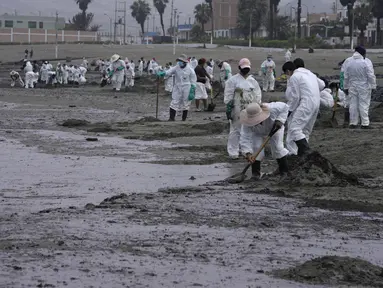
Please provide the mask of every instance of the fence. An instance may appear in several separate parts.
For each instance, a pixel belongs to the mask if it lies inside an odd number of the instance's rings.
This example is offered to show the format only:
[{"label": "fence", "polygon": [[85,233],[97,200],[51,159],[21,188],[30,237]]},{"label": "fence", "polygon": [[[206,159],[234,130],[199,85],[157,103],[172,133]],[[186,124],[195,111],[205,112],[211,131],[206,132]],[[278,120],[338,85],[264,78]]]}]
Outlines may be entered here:
[{"label": "fence", "polygon": [[[56,41],[56,30],[42,29],[13,28],[0,28],[0,44],[3,43],[52,43]],[[57,42],[92,42],[99,41],[99,36],[98,38],[97,32],[77,31],[65,30],[59,30],[57,37]]]}]

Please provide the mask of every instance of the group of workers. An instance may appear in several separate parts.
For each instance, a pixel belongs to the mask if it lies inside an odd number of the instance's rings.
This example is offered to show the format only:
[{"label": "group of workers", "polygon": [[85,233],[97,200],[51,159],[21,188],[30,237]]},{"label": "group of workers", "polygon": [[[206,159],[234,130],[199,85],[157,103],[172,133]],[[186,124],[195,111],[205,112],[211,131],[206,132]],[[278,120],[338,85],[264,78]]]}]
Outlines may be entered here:
[{"label": "group of workers", "polygon": [[[282,179],[286,178],[288,174],[287,155],[294,155],[304,157],[310,152],[309,139],[321,107],[332,108],[338,104],[345,108],[345,125],[352,129],[356,128],[361,118],[361,129],[369,129],[369,122],[368,113],[372,90],[376,88],[376,80],[372,63],[366,56],[366,50],[358,45],[353,56],[346,59],[342,64],[342,72],[341,83],[328,83],[326,79],[322,79],[305,67],[305,62],[301,58],[285,62],[282,69],[287,78],[287,85],[285,96],[287,103],[282,102],[262,103],[262,90],[255,78],[250,74],[252,66],[248,58],[241,59],[238,65],[239,73],[232,76],[230,64],[224,61],[217,61],[224,87],[224,102],[227,108],[226,113],[230,123],[230,130],[228,138],[227,150],[229,155],[232,159],[238,159],[242,153],[252,164],[252,180],[261,179],[261,163],[264,157],[264,151],[255,158],[254,153],[261,147],[265,137],[271,134],[270,143],[273,158],[277,160],[279,173]],[[207,83],[211,84],[212,76],[211,63],[203,59],[197,60],[197,65],[193,70],[192,61],[182,54],[177,60],[177,65],[165,71],[157,72],[159,77],[175,77],[169,114],[169,121],[174,121],[177,111],[182,111],[182,121],[186,120],[191,100],[196,99],[196,105],[199,110],[199,100],[207,99],[206,93],[209,89]],[[263,91],[273,91],[272,87],[275,73],[275,64],[270,54],[261,66],[261,73],[270,77],[263,85]],[[285,128],[288,132],[284,141]]]},{"label": "group of workers", "polygon": [[88,67],[88,62],[84,57],[81,65],[76,65],[70,64],[70,65],[58,63],[55,68],[49,61],[43,61],[41,67],[38,65],[37,61],[33,61],[33,65],[29,60],[25,59],[24,64],[22,69],[24,73],[24,77],[25,81],[22,80],[20,73],[14,70],[10,71],[11,82],[11,86],[14,87],[18,83],[22,87],[27,88],[34,88],[38,82],[44,85],[52,84],[53,86],[57,84],[66,85],[68,84],[73,85],[78,85],[86,83],[86,75]]}]

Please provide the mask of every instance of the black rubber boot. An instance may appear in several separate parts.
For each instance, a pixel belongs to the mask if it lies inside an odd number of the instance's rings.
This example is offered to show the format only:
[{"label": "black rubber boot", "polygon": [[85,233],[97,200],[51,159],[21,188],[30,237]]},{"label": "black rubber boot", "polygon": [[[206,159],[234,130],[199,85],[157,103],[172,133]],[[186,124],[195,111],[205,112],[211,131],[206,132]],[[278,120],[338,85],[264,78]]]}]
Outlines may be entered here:
[{"label": "black rubber boot", "polygon": [[303,139],[296,141],[295,142],[298,147],[298,156],[302,157],[308,154],[310,150],[309,145],[306,139],[304,137]]},{"label": "black rubber boot", "polygon": [[188,110],[184,110],[182,114],[182,121],[186,121],[188,113]]},{"label": "black rubber boot", "polygon": [[343,128],[347,128],[349,126],[350,120],[350,114],[349,110],[346,110],[344,113],[344,119]]},{"label": "black rubber boot", "polygon": [[362,124],[361,129],[372,129],[372,127],[368,126],[369,125],[365,126],[363,125]]},{"label": "black rubber boot", "polygon": [[286,156],[284,157],[283,157],[279,159],[277,159],[279,170],[279,172],[281,176],[285,174],[288,174],[288,165],[287,156]]},{"label": "black rubber boot", "polygon": [[176,112],[177,111],[171,108],[170,109],[170,110],[169,114],[170,112],[169,116],[170,114],[169,119],[168,121],[175,121]]},{"label": "black rubber boot", "polygon": [[252,168],[252,175],[251,179],[254,180],[259,180],[261,177],[261,161],[255,161],[252,165],[251,170]]}]

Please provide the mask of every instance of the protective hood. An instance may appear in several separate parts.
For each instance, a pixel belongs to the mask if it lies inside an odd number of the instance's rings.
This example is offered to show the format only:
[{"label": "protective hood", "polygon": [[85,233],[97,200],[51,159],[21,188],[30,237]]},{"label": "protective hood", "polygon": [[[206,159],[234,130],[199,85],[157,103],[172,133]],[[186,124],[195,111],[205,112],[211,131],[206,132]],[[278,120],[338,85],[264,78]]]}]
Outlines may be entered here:
[{"label": "protective hood", "polygon": [[354,58],[352,59],[363,59],[364,58],[360,53],[356,52],[355,52],[352,57]]},{"label": "protective hood", "polygon": [[303,68],[302,67],[297,69],[293,72],[295,73],[298,72],[298,73],[309,74],[312,72],[308,70],[309,69]]}]

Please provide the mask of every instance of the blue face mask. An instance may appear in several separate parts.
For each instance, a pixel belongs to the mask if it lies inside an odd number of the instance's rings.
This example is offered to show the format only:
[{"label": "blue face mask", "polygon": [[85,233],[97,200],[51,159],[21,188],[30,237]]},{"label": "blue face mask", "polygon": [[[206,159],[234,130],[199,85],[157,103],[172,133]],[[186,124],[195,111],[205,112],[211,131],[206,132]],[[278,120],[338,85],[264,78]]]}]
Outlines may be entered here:
[{"label": "blue face mask", "polygon": [[181,61],[178,61],[177,63],[179,67],[184,68],[186,65],[187,64]]}]

